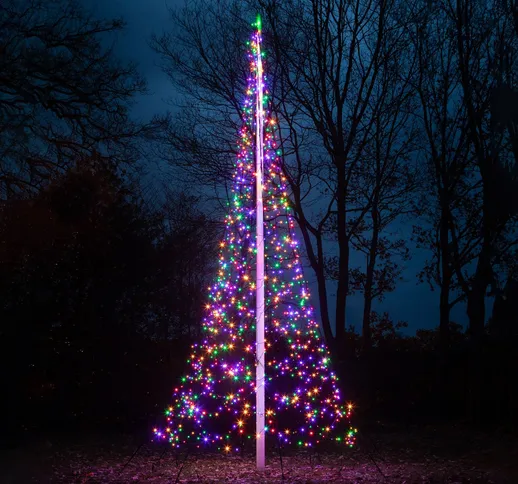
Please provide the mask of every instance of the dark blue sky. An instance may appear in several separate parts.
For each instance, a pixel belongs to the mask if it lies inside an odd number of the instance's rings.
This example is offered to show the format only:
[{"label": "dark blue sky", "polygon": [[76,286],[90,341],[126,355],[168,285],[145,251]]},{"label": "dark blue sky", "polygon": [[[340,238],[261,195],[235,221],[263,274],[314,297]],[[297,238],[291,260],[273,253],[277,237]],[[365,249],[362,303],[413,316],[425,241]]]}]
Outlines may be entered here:
[{"label": "dark blue sky", "polygon": [[159,60],[148,46],[148,42],[152,33],[159,33],[170,28],[171,22],[169,17],[168,6],[182,5],[184,0],[80,0],[82,4],[98,18],[106,18],[121,17],[126,21],[127,25],[123,32],[117,34],[115,51],[119,58],[138,62],[139,70],[145,77],[148,83],[150,95],[139,99],[134,112],[135,116],[147,119],[154,114],[167,111],[168,107],[166,101],[172,98],[174,93],[167,77],[157,65]]},{"label": "dark blue sky", "polygon": [[[167,101],[174,98],[175,93],[166,76],[157,65],[159,60],[149,47],[147,43],[152,33],[160,33],[173,27],[168,12],[168,6],[181,6],[184,0],[82,0],[83,5],[99,17],[123,17],[127,24],[126,30],[117,37],[115,51],[120,58],[137,62],[141,73],[146,77],[151,95],[139,97],[133,115],[146,120],[154,114],[168,111]],[[418,328],[431,328],[438,325],[439,317],[438,300],[439,292],[430,292],[428,285],[417,285],[416,275],[427,256],[426,252],[413,250],[413,259],[408,263],[404,275],[405,282],[399,283],[395,292],[387,296],[384,302],[375,308],[380,311],[388,311],[394,320],[406,320],[409,324],[408,332],[412,333]],[[360,325],[362,316],[362,297],[352,297],[348,306],[348,324]],[[451,313],[451,320],[463,324],[467,321],[464,305],[457,305]],[[410,237],[411,228],[402,226],[400,229],[403,236]],[[316,289],[312,283],[313,289],[313,304],[316,304]],[[305,273],[310,282],[313,278],[309,268]],[[332,287],[329,293],[333,294]]]}]

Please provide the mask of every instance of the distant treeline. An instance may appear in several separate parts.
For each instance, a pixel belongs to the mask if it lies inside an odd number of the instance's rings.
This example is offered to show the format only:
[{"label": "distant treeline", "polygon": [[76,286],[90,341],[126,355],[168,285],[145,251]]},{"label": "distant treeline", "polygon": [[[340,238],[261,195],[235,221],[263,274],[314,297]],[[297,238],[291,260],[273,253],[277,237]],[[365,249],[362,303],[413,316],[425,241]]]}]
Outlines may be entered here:
[{"label": "distant treeline", "polygon": [[[101,159],[93,159],[55,181],[33,198],[11,200],[2,204],[0,265],[1,323],[0,353],[4,394],[3,435],[23,435],[37,431],[135,431],[148,429],[163,412],[174,384],[186,369],[187,350],[200,338],[205,291],[214,269],[220,225],[212,222],[196,208],[196,200],[185,195],[169,196],[164,204],[155,210],[148,209],[138,194]],[[373,346],[370,352],[364,352],[360,335],[348,330],[345,343],[334,360],[346,396],[357,405],[356,418],[360,421],[386,420],[412,422],[458,419],[479,424],[516,425],[518,358],[516,348],[517,297],[499,298],[495,312],[500,318],[489,323],[480,350],[474,353],[471,339],[458,324],[450,323],[451,345],[447,352],[441,351],[439,330],[418,330],[415,337],[403,337],[386,313],[376,317],[372,330]]]}]

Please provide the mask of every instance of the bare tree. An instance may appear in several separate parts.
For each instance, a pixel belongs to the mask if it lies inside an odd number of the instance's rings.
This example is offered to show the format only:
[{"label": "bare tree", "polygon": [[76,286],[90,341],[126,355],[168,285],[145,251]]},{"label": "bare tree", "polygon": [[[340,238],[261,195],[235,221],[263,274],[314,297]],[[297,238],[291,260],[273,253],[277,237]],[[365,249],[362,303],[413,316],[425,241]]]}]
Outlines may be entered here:
[{"label": "bare tree", "polygon": [[246,19],[246,8],[242,2],[222,0],[211,2],[204,0],[186,2],[183,8],[169,10],[174,29],[160,35],[153,35],[150,41],[151,48],[161,56],[164,71],[182,95],[172,100],[175,110],[175,115],[163,139],[163,147],[160,156],[182,170],[187,179],[208,184],[228,182],[232,176],[234,157],[237,153],[236,134],[240,128],[242,96],[246,88],[249,69],[244,56],[244,42],[249,34],[250,26]]},{"label": "bare tree", "polygon": [[84,12],[76,2],[65,0],[7,0],[0,5],[0,170],[0,197],[4,198],[23,191],[38,189],[54,175],[80,158],[96,150],[122,161],[132,161],[139,152],[136,138],[140,141],[152,132],[152,126],[143,126],[131,121],[128,115],[132,97],[145,91],[145,84],[132,65],[122,65],[113,58],[111,50],[102,47],[101,38],[118,31],[124,26],[121,20],[102,21],[94,19]]},{"label": "bare tree", "polygon": [[470,0],[450,0],[446,5],[454,27],[463,104],[465,108],[470,149],[480,177],[482,198],[479,230],[481,235],[480,249],[477,255],[475,272],[471,278],[467,279],[457,266],[456,270],[460,284],[467,297],[467,309],[470,333],[476,341],[484,334],[485,316],[485,300],[488,286],[498,286],[498,278],[495,274],[493,265],[500,249],[508,250],[517,243],[516,234],[512,237],[513,227],[518,218],[518,205],[515,194],[518,183],[518,174],[516,160],[512,160],[513,137],[509,138],[502,130],[495,130],[494,117],[492,127],[491,102],[495,100],[494,93],[499,91],[504,80],[510,89],[516,81],[516,63],[509,51],[518,47],[518,35],[510,18],[499,2],[494,2],[491,9]]},{"label": "bare tree", "polygon": [[[403,53],[410,53],[398,2],[349,1],[274,2],[262,2],[273,34],[272,44],[281,80],[275,87],[275,98],[281,105],[282,116],[290,130],[289,139],[284,141],[285,150],[294,152],[295,163],[285,162],[293,193],[293,203],[310,263],[317,276],[321,317],[327,339],[338,348],[345,337],[347,297],[350,291],[351,252],[369,244],[369,253],[366,274],[363,334],[366,347],[370,345],[370,317],[377,255],[381,249],[381,232],[403,212],[408,201],[409,178],[394,176],[399,171],[412,171],[408,156],[411,149],[408,106],[413,61]],[[329,256],[322,250],[330,227],[337,244],[337,254],[333,259],[337,288],[334,339],[332,335],[325,274]],[[316,211],[304,199],[314,195],[316,186],[320,201],[327,208]],[[296,144],[301,137],[317,143],[317,149],[303,150]]]},{"label": "bare tree", "polygon": [[[421,103],[420,120],[424,136],[423,150],[428,163],[427,208],[424,212],[428,226],[417,227],[417,242],[432,249],[433,256],[421,274],[432,284],[440,287],[440,338],[443,348],[449,345],[449,316],[451,308],[460,301],[466,301],[471,333],[478,340],[484,332],[486,291],[491,284],[493,291],[500,285],[494,269],[517,241],[513,229],[517,207],[512,194],[516,181],[515,169],[510,165],[513,149],[513,128],[509,126],[512,116],[512,96],[502,96],[502,65],[512,72],[508,50],[511,44],[516,44],[509,18],[496,1],[489,10],[476,2],[418,2],[414,4],[415,27],[411,33],[419,60],[419,74],[415,86]],[[503,118],[498,109],[503,103],[507,106]]]},{"label": "bare tree", "polygon": [[[465,296],[459,295],[455,275],[455,266],[462,270],[473,261],[479,241],[476,230],[476,209],[478,197],[478,184],[469,179],[470,159],[464,108],[461,98],[460,75],[457,68],[456,44],[447,14],[439,3],[433,8],[426,4],[420,4],[415,13],[415,28],[411,34],[414,41],[419,62],[418,74],[415,87],[421,105],[419,116],[423,137],[423,155],[427,162],[425,173],[424,196],[422,215],[426,223],[415,227],[416,239],[419,245],[432,251],[432,259],[428,261],[421,275],[432,287],[439,286],[440,312],[439,336],[442,347],[447,347],[450,340],[450,310]],[[459,247],[456,253],[452,252],[451,239],[456,240]]]},{"label": "bare tree", "polygon": [[[409,123],[404,114],[409,86],[407,79],[414,64],[403,53],[408,46],[396,1],[282,1],[221,2],[190,1],[183,10],[171,13],[178,28],[175,33],[153,38],[152,47],[163,56],[166,70],[188,98],[169,138],[176,162],[201,176],[224,178],[229,172],[235,137],[240,120],[241,98],[248,72],[241,47],[249,32],[249,24],[242,19],[259,6],[263,10],[265,43],[271,55],[268,60],[273,111],[278,118],[285,172],[290,185],[292,206],[303,238],[309,263],[316,275],[320,316],[325,337],[334,350],[339,348],[344,338],[351,251],[355,250],[353,239],[369,229],[371,215],[395,208],[405,189],[395,174],[405,170],[400,166],[407,161],[410,145],[399,138]],[[336,270],[337,289],[336,312],[333,318],[329,310],[330,297],[326,279],[326,265],[332,253],[325,247],[332,238],[338,251]],[[390,218],[376,226],[381,231],[389,225]],[[378,141],[376,166],[376,136]]]},{"label": "bare tree", "polygon": [[355,250],[366,256],[365,270],[358,269],[351,271],[351,288],[362,291],[364,298],[362,333],[363,350],[368,351],[371,346],[371,325],[375,316],[372,303],[376,300],[382,301],[387,293],[394,291],[403,271],[405,261],[409,260],[410,254],[407,244],[407,237],[398,233],[394,226],[395,222],[413,215],[419,210],[415,203],[416,190],[420,176],[415,162],[417,147],[417,131],[413,113],[415,109],[415,97],[411,86],[412,70],[405,76],[399,77],[399,62],[394,62],[391,68],[383,69],[379,90],[385,90],[381,107],[378,112],[372,138],[365,148],[356,189],[352,188],[363,204],[371,208],[364,219],[365,226],[353,234],[352,243]]}]

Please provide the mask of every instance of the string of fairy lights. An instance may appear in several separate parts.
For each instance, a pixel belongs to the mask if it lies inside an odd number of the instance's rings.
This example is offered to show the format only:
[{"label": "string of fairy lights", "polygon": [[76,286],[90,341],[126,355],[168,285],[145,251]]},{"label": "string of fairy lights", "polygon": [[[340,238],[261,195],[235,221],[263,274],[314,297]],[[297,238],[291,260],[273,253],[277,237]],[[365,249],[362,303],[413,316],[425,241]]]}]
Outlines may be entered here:
[{"label": "string of fairy lights", "polygon": [[[246,442],[255,439],[255,251],[254,226],[255,222],[254,101],[258,78],[255,60],[261,34],[259,26],[248,45],[250,72],[242,115],[243,124],[239,134],[239,152],[236,159],[231,200],[224,238],[220,243],[218,272],[215,281],[208,289],[208,300],[203,324],[204,340],[193,345],[189,360],[190,369],[173,392],[173,402],[166,412],[166,426],[153,429],[157,439],[169,441],[174,447],[192,445],[217,449],[228,453],[241,451]],[[310,295],[303,274],[291,209],[289,205],[286,179],[280,167],[281,150],[276,140],[277,123],[268,110],[269,91],[265,87],[264,156],[264,219],[266,272],[265,278],[266,360],[266,426],[267,442],[297,445],[304,448],[313,447],[328,438],[353,447],[357,432],[350,425],[352,406],[342,401],[335,374],[330,367],[330,354],[322,339],[309,302]]]}]

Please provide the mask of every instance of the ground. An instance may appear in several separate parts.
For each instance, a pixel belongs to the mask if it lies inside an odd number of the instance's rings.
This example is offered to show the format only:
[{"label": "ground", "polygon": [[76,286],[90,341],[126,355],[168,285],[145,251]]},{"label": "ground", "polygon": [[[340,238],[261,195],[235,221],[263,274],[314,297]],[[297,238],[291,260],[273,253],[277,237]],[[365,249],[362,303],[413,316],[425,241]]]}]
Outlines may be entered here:
[{"label": "ground", "polygon": [[298,483],[336,482],[343,483],[518,483],[518,442],[511,435],[500,432],[487,433],[450,426],[445,428],[419,428],[377,431],[360,433],[358,449],[334,453],[329,451],[318,454],[305,452],[290,453],[284,450],[282,456],[275,452],[269,456],[267,469],[262,475],[256,471],[253,454],[241,456],[178,453],[150,442],[141,443],[130,437],[107,438],[93,437],[77,439],[43,440],[28,447],[10,450],[0,460],[0,482],[5,484],[46,483],[123,483],[132,482],[171,483],[232,482],[236,484],[277,482]]}]

